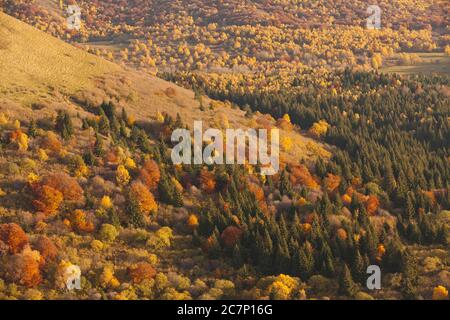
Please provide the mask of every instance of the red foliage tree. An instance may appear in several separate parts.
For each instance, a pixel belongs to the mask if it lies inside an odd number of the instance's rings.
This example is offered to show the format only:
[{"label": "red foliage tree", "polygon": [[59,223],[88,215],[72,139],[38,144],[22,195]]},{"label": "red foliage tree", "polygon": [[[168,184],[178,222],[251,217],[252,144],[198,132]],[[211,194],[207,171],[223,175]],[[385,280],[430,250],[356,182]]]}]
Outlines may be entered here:
[{"label": "red foliage tree", "polygon": [[380,201],[379,203],[379,199],[376,196],[372,195],[370,195],[367,200],[365,204],[367,212],[370,215],[374,215],[379,207]]},{"label": "red foliage tree", "polygon": [[44,265],[55,260],[58,254],[58,250],[57,248],[51,239],[46,236],[40,236],[34,245],[34,248],[40,253],[41,257],[41,265]]},{"label": "red foliage tree", "polygon": [[221,237],[221,239],[225,246],[229,247],[233,247],[239,240],[242,235],[243,231],[237,227],[235,226],[229,226],[222,232]]}]

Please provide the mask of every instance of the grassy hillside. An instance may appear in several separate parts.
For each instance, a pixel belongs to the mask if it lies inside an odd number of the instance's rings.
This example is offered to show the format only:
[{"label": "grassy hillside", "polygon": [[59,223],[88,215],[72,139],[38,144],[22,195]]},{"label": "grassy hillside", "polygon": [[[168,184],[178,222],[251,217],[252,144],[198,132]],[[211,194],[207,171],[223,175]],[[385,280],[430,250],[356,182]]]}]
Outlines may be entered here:
[{"label": "grassy hillside", "polygon": [[28,102],[38,95],[42,97],[48,95],[53,89],[57,89],[66,94],[71,94],[92,86],[92,80],[96,77],[119,70],[117,66],[104,60],[99,59],[81,50],[76,49],[71,45],[64,43],[5,14],[0,13],[0,57],[2,74],[7,75],[0,80],[0,90],[1,94],[19,101]]}]

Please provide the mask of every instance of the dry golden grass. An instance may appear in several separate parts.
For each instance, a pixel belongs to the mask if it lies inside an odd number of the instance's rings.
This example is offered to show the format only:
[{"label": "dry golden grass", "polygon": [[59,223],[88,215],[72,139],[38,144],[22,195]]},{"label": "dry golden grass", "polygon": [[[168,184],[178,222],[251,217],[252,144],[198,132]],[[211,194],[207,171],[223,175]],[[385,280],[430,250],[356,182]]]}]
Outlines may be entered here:
[{"label": "dry golden grass", "polygon": [[36,95],[47,96],[52,88],[56,88],[61,92],[69,95],[92,86],[93,79],[104,74],[120,70],[118,66],[98,58],[48,35],[5,14],[0,13],[0,69],[2,76],[0,80],[0,92],[3,97],[27,103],[31,101]]}]

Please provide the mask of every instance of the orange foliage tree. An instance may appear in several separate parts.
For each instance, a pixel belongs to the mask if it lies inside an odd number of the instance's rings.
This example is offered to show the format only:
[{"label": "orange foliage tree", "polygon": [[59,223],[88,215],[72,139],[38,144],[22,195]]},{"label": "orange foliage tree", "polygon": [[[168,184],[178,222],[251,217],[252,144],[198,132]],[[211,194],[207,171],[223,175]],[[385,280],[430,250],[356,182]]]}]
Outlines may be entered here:
[{"label": "orange foliage tree", "polygon": [[155,277],[156,275],[156,270],[148,263],[144,262],[140,262],[138,263],[133,265],[128,268],[128,273],[133,283],[140,283],[145,280],[149,280]]},{"label": "orange foliage tree", "polygon": [[78,201],[82,199],[83,195],[83,190],[78,183],[76,179],[63,172],[51,174],[42,179],[42,185],[46,185],[51,187],[61,192],[65,200],[72,201]]},{"label": "orange foliage tree", "polygon": [[291,167],[290,172],[291,172],[290,176],[290,180],[293,186],[294,185],[301,184],[306,186],[309,188],[314,189],[318,189],[319,187],[318,183],[310,173],[307,167],[303,165],[298,165]]},{"label": "orange foliage tree", "polygon": [[42,281],[42,277],[40,271],[40,255],[38,251],[34,251],[27,247],[20,253],[15,254],[8,260],[7,267],[7,278],[14,282],[27,287],[35,287]]},{"label": "orange foliage tree", "polygon": [[160,176],[161,176],[159,168],[157,163],[153,160],[149,160],[145,162],[143,166],[139,172],[139,178],[142,182],[145,185],[152,191],[156,190],[157,187],[160,180]]},{"label": "orange foliage tree", "polygon": [[60,206],[60,205],[63,200],[63,195],[60,191],[55,189],[52,187],[45,185],[35,184],[33,187],[33,191],[35,195],[35,199],[32,203],[36,210],[43,213],[48,217],[55,215]]},{"label": "orange foliage tree", "polygon": [[433,289],[433,293],[432,298],[434,300],[443,300],[447,299],[448,295],[448,291],[444,286],[440,285],[438,286],[437,286]]},{"label": "orange foliage tree", "polygon": [[191,214],[188,218],[187,221],[187,225],[191,230],[195,230],[198,227],[199,223],[198,218],[195,214]]},{"label": "orange foliage tree", "polygon": [[94,226],[93,222],[88,220],[85,212],[81,210],[75,210],[75,211],[71,213],[69,220],[70,220],[70,224],[75,231],[88,233],[94,231]]},{"label": "orange foliage tree", "polygon": [[8,224],[0,224],[0,242],[3,242],[8,248],[9,253],[14,254],[20,252],[28,243],[28,237],[21,227],[13,222]]},{"label": "orange foliage tree", "polygon": [[377,248],[377,255],[376,257],[377,261],[381,262],[382,259],[386,251],[385,246],[383,244],[379,244]]},{"label": "orange foliage tree", "polygon": [[318,138],[326,134],[330,126],[326,121],[322,120],[321,120],[318,122],[314,123],[312,127],[309,129],[309,133],[314,136]]},{"label": "orange foliage tree", "polygon": [[329,172],[327,176],[324,180],[324,184],[326,189],[328,193],[333,193],[339,187],[341,180],[342,179],[338,176],[330,173]]},{"label": "orange foliage tree", "polygon": [[209,171],[205,169],[200,172],[199,180],[200,186],[200,188],[207,193],[211,193],[215,191],[216,185],[216,183],[214,175]]},{"label": "orange foliage tree", "polygon": [[253,194],[254,194],[256,200],[259,202],[264,200],[264,191],[258,184],[251,182],[249,183],[248,184],[248,190]]},{"label": "orange foliage tree", "polygon": [[155,200],[153,195],[143,183],[137,181],[132,183],[130,190],[130,197],[134,199],[137,202],[142,213],[149,214],[152,212],[157,212],[158,206]]},{"label": "orange foliage tree", "polygon": [[58,137],[54,132],[50,131],[48,131],[46,136],[42,138],[41,143],[40,141],[40,146],[42,149],[50,151],[52,153],[57,154],[61,151],[62,147],[62,144]]},{"label": "orange foliage tree", "polygon": [[277,120],[277,127],[278,127],[285,130],[292,130],[293,126],[291,122],[290,116],[287,114],[286,113],[283,117]]},{"label": "orange foliage tree", "polygon": [[376,196],[372,195],[370,195],[367,199],[365,206],[368,214],[370,215],[374,215],[379,207],[380,203],[378,198]]},{"label": "orange foliage tree", "polygon": [[342,240],[346,240],[347,238],[347,233],[343,228],[339,228],[337,231],[337,237]]},{"label": "orange foliage tree", "polygon": [[430,201],[433,205],[436,203],[436,197],[434,193],[435,192],[429,191],[423,191],[423,193]]},{"label": "orange foliage tree", "polygon": [[28,136],[19,129],[17,129],[11,133],[10,136],[10,141],[16,143],[20,151],[26,151],[28,148]]}]

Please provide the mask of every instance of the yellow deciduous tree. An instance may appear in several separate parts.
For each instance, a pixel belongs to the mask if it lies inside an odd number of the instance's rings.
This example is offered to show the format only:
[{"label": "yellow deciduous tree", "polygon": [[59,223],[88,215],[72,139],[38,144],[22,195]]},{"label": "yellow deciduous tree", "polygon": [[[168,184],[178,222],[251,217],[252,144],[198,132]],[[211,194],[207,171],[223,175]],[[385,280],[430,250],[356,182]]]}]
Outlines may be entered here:
[{"label": "yellow deciduous tree", "polygon": [[326,121],[322,120],[321,120],[318,122],[314,123],[312,127],[309,129],[309,133],[316,137],[320,137],[326,134],[328,130],[329,126],[329,125]]},{"label": "yellow deciduous tree", "polygon": [[55,215],[61,204],[63,200],[63,195],[60,191],[53,188],[47,185],[40,186],[36,185],[33,189],[36,198],[33,202],[34,207],[40,212],[44,213],[48,217]]},{"label": "yellow deciduous tree", "polygon": [[288,152],[292,149],[293,143],[292,139],[289,137],[284,136],[284,137],[281,138],[281,142],[282,150]]},{"label": "yellow deciduous tree", "polygon": [[112,267],[110,266],[105,266],[99,278],[99,282],[101,287],[106,289],[107,288],[116,288],[121,284],[118,280],[114,275],[114,271]]},{"label": "yellow deciduous tree", "polygon": [[191,229],[193,230],[197,228],[199,224],[198,217],[194,214],[190,214],[187,220],[187,226]]},{"label": "yellow deciduous tree", "polygon": [[447,299],[448,295],[448,291],[444,286],[438,285],[440,286],[435,287],[433,291],[433,297],[432,295],[433,300],[443,300]]},{"label": "yellow deciduous tree", "polygon": [[104,209],[110,209],[113,205],[111,198],[108,196],[103,196],[100,202],[100,206]]},{"label": "yellow deciduous tree", "polygon": [[117,168],[116,173],[116,179],[117,183],[121,186],[125,186],[129,183],[130,179],[130,175],[127,169],[123,165],[119,165]]}]

